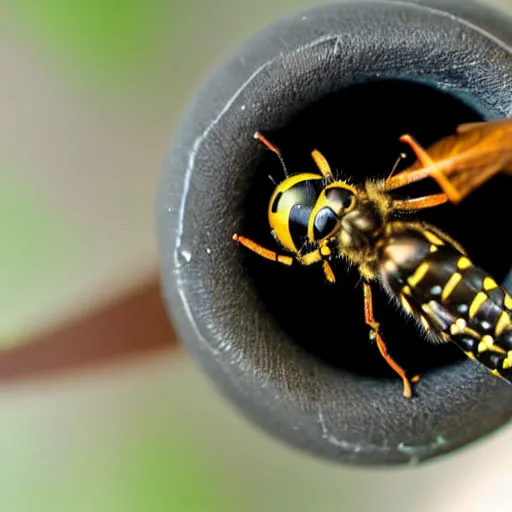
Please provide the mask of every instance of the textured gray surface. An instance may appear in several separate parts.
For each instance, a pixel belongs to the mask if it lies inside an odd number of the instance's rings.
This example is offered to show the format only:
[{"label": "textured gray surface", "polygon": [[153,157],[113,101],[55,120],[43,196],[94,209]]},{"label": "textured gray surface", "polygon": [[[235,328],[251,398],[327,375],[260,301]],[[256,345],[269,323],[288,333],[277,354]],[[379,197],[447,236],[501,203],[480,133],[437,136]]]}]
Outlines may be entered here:
[{"label": "textured gray surface", "polygon": [[256,145],[249,135],[257,129],[268,130],[282,126],[290,116],[317,99],[355,78],[374,76],[413,76],[469,93],[493,116],[507,116],[512,103],[510,95],[512,58],[506,48],[470,26],[450,16],[414,6],[376,2],[358,2],[319,8],[284,19],[258,34],[210,78],[191,105],[179,130],[175,133],[160,190],[158,210],[163,278],[172,312],[185,343],[224,393],[252,419],[271,433],[295,446],[336,460],[363,463],[390,463],[424,459],[452,450],[496,428],[508,419],[512,410],[511,389],[469,361],[431,371],[421,383],[421,396],[410,402],[402,398],[396,381],[359,376],[332,368],[297,347],[273,319],[255,293],[240,254],[230,239],[239,226],[243,199],[255,169]]}]

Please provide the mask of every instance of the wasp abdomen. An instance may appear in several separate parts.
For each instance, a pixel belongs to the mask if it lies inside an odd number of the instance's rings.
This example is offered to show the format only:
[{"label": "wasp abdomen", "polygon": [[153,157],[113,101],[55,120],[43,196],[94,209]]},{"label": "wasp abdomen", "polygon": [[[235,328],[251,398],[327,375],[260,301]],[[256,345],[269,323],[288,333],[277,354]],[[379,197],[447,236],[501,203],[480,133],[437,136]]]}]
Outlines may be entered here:
[{"label": "wasp abdomen", "polygon": [[467,355],[483,364],[495,374],[512,382],[512,297],[484,271],[476,266],[447,240],[426,229],[414,228],[402,229],[386,238],[379,248],[380,273],[390,292],[398,296],[403,308],[420,321],[425,329],[439,338],[455,342]]}]

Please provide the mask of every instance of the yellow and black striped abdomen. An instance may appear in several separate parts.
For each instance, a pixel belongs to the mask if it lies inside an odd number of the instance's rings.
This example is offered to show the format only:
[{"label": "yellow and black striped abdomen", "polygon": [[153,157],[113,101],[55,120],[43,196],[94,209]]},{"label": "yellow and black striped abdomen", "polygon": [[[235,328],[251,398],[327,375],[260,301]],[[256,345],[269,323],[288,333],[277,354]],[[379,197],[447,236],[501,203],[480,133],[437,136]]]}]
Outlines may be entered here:
[{"label": "yellow and black striped abdomen", "polygon": [[424,327],[442,339],[454,342],[471,358],[483,364],[494,374],[512,382],[512,298],[483,270],[475,266],[449,242],[430,232],[416,227],[408,229],[401,223],[400,230],[386,238],[379,250],[381,276],[389,291],[397,296],[405,310],[421,321]]}]

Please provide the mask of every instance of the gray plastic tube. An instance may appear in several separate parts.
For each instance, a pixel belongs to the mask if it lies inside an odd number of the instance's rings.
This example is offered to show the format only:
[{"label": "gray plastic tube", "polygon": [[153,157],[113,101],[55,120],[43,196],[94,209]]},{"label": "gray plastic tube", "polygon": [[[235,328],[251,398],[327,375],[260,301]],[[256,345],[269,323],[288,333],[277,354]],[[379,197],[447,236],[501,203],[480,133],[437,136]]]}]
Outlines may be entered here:
[{"label": "gray plastic tube", "polygon": [[[507,423],[512,412],[512,387],[466,358],[452,345],[433,347],[419,337],[415,328],[381,298],[376,309],[394,358],[412,371],[423,374],[412,401],[402,398],[400,381],[386,366],[369,340],[362,314],[362,293],[353,271],[346,274],[343,264],[336,268],[338,284],[329,288],[317,268],[285,268],[252,255],[232,242],[233,232],[243,233],[274,249],[268,230],[266,207],[273,185],[267,175],[278,181],[283,173],[275,157],[251,137],[259,129],[281,147],[289,168],[295,173],[311,169],[310,151],[317,146],[335,167],[357,179],[388,172],[400,151],[405,150],[395,140],[407,130],[427,143],[450,133],[459,122],[508,116],[512,106],[511,24],[506,17],[470,2],[431,3],[435,8],[398,2],[351,2],[319,7],[283,18],[253,37],[216,70],[197,93],[172,141],[159,189],[158,220],[162,275],[169,310],[185,344],[218,388],[247,418],[284,442],[314,454],[344,463],[382,464],[418,462],[457,449]],[[507,212],[504,182],[487,186],[461,207],[445,207],[435,221],[467,245],[471,255],[493,275],[503,278],[511,263],[504,251],[487,249],[504,238],[495,227]],[[485,231],[478,222],[480,213],[488,213]]]}]

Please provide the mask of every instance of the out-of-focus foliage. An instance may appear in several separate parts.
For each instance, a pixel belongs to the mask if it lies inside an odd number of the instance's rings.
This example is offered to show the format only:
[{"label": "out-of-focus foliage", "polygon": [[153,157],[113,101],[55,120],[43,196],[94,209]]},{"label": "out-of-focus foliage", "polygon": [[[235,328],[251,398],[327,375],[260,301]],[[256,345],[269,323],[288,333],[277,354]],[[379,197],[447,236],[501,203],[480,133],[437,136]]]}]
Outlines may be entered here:
[{"label": "out-of-focus foliage", "polygon": [[65,276],[69,270],[71,261],[78,261],[79,255],[77,243],[65,218],[53,211],[51,205],[44,203],[29,183],[21,183],[13,167],[8,167],[1,159],[0,154],[0,322],[0,345],[2,349],[24,335],[27,316],[37,315],[41,303],[50,300],[55,294],[55,281]]},{"label": "out-of-focus foliage", "polygon": [[25,0],[21,2],[13,2],[9,9],[14,20],[23,26],[30,36],[35,36],[39,42],[45,46],[47,51],[65,56],[80,74],[85,75],[91,72],[104,75],[131,73],[140,72],[145,60],[150,57],[155,45],[162,38],[162,27],[171,24],[170,8],[179,7],[179,3],[168,2],[161,0],[126,0],[122,2],[115,0]]}]

